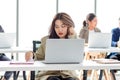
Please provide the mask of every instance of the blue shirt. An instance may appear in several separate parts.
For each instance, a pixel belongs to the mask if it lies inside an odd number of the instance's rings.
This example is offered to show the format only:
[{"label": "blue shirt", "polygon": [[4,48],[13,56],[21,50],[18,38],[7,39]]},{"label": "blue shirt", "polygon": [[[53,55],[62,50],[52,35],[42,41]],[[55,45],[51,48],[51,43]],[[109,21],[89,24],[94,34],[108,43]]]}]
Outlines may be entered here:
[{"label": "blue shirt", "polygon": [[120,33],[120,28],[118,27],[113,29],[112,30],[112,42],[111,46],[113,47],[117,47],[117,42],[119,41]]}]

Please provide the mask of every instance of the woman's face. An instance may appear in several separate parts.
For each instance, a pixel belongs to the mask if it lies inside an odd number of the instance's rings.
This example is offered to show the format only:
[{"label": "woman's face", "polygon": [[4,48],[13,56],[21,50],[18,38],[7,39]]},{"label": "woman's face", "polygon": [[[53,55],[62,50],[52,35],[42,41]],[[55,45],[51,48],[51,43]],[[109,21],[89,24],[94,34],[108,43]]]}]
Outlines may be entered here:
[{"label": "woman's face", "polygon": [[65,37],[67,33],[67,29],[68,27],[67,26],[63,24],[61,20],[56,20],[55,23],[55,30],[57,35],[61,38],[65,38]]},{"label": "woman's face", "polygon": [[89,26],[95,28],[97,25],[97,18],[95,17],[92,21],[88,21]]}]

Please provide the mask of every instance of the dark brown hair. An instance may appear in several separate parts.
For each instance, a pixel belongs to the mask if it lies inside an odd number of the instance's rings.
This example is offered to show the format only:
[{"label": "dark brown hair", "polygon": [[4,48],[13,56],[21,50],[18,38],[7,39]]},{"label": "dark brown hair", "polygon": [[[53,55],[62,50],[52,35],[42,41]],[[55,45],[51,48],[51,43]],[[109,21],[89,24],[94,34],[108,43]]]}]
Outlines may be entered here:
[{"label": "dark brown hair", "polygon": [[91,21],[97,16],[93,13],[89,13],[87,16],[86,20],[89,21]]},{"label": "dark brown hair", "polygon": [[[72,19],[68,14],[64,13],[57,13],[54,18],[51,25],[49,32],[50,36],[49,34],[49,38],[58,38],[60,37],[56,34],[55,29],[55,21],[57,20],[61,20],[64,25],[68,26],[68,30],[70,27],[75,27],[74,23]],[[67,38],[68,38],[69,31],[68,31],[66,36],[64,37]]]}]

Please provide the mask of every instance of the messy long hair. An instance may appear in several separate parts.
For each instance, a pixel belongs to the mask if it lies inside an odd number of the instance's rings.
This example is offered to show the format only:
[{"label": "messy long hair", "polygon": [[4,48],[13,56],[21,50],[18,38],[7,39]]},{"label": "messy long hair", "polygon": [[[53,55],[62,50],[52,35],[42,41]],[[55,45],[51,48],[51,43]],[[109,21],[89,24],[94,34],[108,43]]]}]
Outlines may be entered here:
[{"label": "messy long hair", "polygon": [[[64,13],[57,13],[54,18],[51,25],[49,32],[49,38],[59,38],[59,37],[56,32],[55,29],[55,21],[58,20],[62,21],[62,23],[68,27],[68,29],[71,27],[75,27],[74,23],[72,19],[68,14]],[[68,38],[69,32],[68,30],[67,33],[65,37],[66,38]]]}]

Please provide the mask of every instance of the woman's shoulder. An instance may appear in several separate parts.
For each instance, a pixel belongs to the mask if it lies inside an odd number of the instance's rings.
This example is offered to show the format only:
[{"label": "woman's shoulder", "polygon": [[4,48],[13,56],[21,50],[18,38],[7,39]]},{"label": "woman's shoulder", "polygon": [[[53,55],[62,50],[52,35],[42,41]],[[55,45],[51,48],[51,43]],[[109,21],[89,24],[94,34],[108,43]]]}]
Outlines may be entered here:
[{"label": "woman's shoulder", "polygon": [[113,31],[117,31],[118,30],[119,32],[120,28],[118,27],[112,29]]},{"label": "woman's shoulder", "polygon": [[48,39],[49,37],[49,35],[45,36],[40,39]]},{"label": "woman's shoulder", "polygon": [[46,41],[49,37],[49,35],[45,36],[41,38],[41,42],[46,42]]},{"label": "woman's shoulder", "polygon": [[70,35],[67,37],[70,39],[77,39],[77,34],[76,33],[72,35]]},{"label": "woman's shoulder", "polygon": [[95,32],[101,32],[101,30],[99,28],[95,27],[94,31],[95,29]]},{"label": "woman's shoulder", "polygon": [[83,27],[82,26],[81,31],[88,31],[89,30],[88,27]]}]

